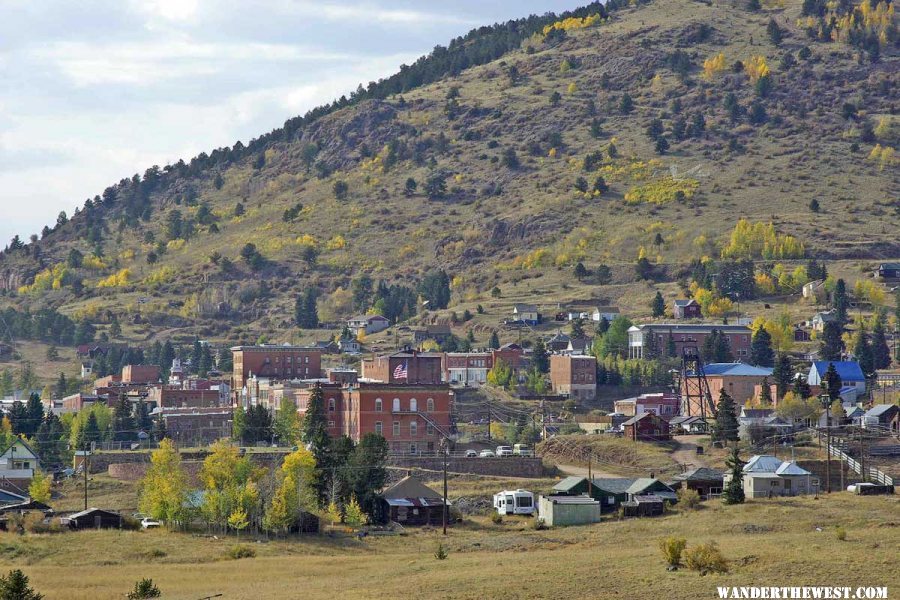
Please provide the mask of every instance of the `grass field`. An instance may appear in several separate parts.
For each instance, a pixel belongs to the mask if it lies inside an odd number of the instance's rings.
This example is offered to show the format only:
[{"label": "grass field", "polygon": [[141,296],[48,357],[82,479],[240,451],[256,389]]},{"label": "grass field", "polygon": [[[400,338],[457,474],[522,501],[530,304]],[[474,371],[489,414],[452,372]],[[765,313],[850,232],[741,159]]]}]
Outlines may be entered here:
[{"label": "grass field", "polygon": [[[732,508],[713,502],[696,512],[678,513],[651,519],[604,522],[598,525],[534,531],[526,518],[495,525],[482,516],[453,527],[445,539],[436,530],[416,530],[405,536],[357,539],[312,536],[296,540],[252,543],[258,557],[234,561],[223,557],[236,538],[217,539],[165,532],[88,532],[32,536],[0,535],[0,568],[22,568],[47,599],[96,600],[120,599],[138,578],[152,577],[168,599],[193,599],[219,593],[226,599],[335,598],[530,598],[587,597],[708,599],[715,597],[716,585],[807,585],[888,586],[894,594],[900,580],[896,562],[900,545],[900,501],[895,497],[857,497],[844,493],[821,499],[803,498],[752,501]],[[689,546],[714,539],[731,565],[729,574],[702,576],[687,570],[667,572],[655,541],[670,534],[685,537]],[[442,542],[450,556],[439,562],[432,554]],[[837,527],[846,530],[846,541],[838,540]]]}]

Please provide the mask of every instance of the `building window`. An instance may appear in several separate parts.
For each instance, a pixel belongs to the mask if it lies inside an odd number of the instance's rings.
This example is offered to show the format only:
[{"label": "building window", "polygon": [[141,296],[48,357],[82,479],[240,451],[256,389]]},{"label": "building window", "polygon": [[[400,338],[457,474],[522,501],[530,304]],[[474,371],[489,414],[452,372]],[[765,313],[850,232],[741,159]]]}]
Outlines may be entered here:
[{"label": "building window", "polygon": [[417,412],[417,399],[415,398],[411,398],[410,401],[410,411],[413,412]]},{"label": "building window", "polygon": [[418,435],[418,426],[417,421],[412,421],[410,424],[410,433],[411,437],[414,437]]},{"label": "building window", "polygon": [[[409,448],[410,454],[417,454],[417,444],[415,443],[410,443]],[[417,514],[417,509],[412,509],[414,510],[414,514]]]},{"label": "building window", "polygon": [[383,435],[383,424],[381,421],[377,421],[376,423],[375,421],[375,433],[378,435]]},{"label": "building window", "polygon": [[434,434],[434,427],[431,423],[427,423],[426,428],[426,432],[428,436],[433,436]]},{"label": "building window", "polygon": [[393,421],[392,433],[394,437],[399,437],[400,435],[400,422],[398,421]]},{"label": "building window", "polygon": [[400,410],[400,399],[398,398],[394,398],[392,402],[392,411],[395,412],[399,412]]},{"label": "building window", "polygon": [[306,355],[304,363],[309,364],[309,356],[307,356]]},{"label": "building window", "polygon": [[375,401],[375,412],[382,412],[383,408],[382,405],[383,403],[381,398],[376,398]]},{"label": "building window", "polygon": [[328,421],[328,427],[333,427],[335,426],[335,422],[333,421]]},{"label": "building window", "polygon": [[435,409],[434,400],[433,398],[428,398],[426,402],[426,407],[428,412],[434,412]]},{"label": "building window", "polygon": [[333,398],[329,398],[328,403],[328,409],[331,413],[335,411],[335,399]]}]

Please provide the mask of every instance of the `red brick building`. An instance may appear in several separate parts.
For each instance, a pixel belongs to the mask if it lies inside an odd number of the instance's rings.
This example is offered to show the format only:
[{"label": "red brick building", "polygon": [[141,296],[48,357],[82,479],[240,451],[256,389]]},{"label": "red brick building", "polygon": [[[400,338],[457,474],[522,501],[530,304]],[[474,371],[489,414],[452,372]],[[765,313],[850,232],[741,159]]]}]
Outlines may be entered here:
[{"label": "red brick building", "polygon": [[147,398],[148,402],[153,402],[157,407],[166,408],[202,408],[217,407],[229,404],[227,396],[223,398],[222,394],[219,390],[201,389],[185,389],[175,386],[161,386],[150,388]]},{"label": "red brick building", "polygon": [[233,421],[233,415],[231,407],[212,407],[208,408],[163,408],[160,417],[164,420],[167,436],[181,446],[203,446],[232,435]]},{"label": "red brick building", "polygon": [[[333,436],[345,435],[357,442],[367,433],[383,435],[394,453],[419,453],[437,451],[442,438],[450,435],[453,393],[446,384],[418,385],[391,384],[361,382],[356,385],[341,386],[336,384],[322,384],[329,434]],[[298,390],[298,412],[305,413],[312,389]]]},{"label": "red brick building", "polygon": [[649,336],[653,336],[656,347],[664,351],[667,347],[670,334],[675,346],[675,357],[681,357],[685,347],[693,347],[702,352],[703,343],[713,330],[717,330],[727,338],[733,355],[737,361],[744,361],[749,358],[752,332],[749,327],[742,325],[704,324],[674,324],[649,324],[634,326],[629,329],[629,358],[642,358],[644,350],[650,342]]},{"label": "red brick building", "polygon": [[550,377],[552,390],[558,394],[568,395],[572,398],[590,400],[596,396],[596,380],[597,362],[595,357],[586,355],[550,355]]},{"label": "red brick building", "polygon": [[122,370],[121,382],[125,384],[147,384],[160,382],[160,368],[156,365],[125,365]]},{"label": "red brick building", "polygon": [[414,350],[404,350],[388,355],[379,356],[362,362],[362,377],[369,380],[387,383],[422,384],[432,385],[443,383],[443,353],[421,352]]},{"label": "red brick building", "polygon": [[275,379],[311,379],[321,377],[321,350],[313,347],[293,346],[265,345],[261,346],[240,346],[231,348],[233,359],[232,389],[237,393],[241,391],[250,375]]}]

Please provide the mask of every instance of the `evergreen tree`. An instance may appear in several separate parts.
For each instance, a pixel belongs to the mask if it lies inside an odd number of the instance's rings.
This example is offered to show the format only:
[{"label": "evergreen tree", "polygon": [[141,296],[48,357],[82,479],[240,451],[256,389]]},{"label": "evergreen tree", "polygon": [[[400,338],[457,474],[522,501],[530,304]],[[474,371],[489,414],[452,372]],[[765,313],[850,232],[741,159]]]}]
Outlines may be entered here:
[{"label": "evergreen tree", "polygon": [[596,328],[596,332],[598,336],[604,335],[609,329],[610,323],[605,316],[602,316]]},{"label": "evergreen tree", "polygon": [[661,292],[657,291],[651,303],[652,316],[656,318],[664,316],[665,312],[665,302]]},{"label": "evergreen tree", "polygon": [[384,437],[370,433],[363,436],[348,461],[349,480],[352,493],[357,499],[363,511],[374,519],[377,505],[377,495],[387,482],[387,471],[385,467],[389,452],[388,444]]},{"label": "evergreen tree", "polygon": [[736,441],[739,439],[738,432],[738,423],[735,404],[734,401],[723,387],[716,409],[715,426],[715,436],[718,441]]},{"label": "evergreen tree", "polygon": [[840,391],[842,387],[842,381],[833,362],[829,364],[825,374],[822,379],[823,386],[822,386],[832,400],[840,400]]},{"label": "evergreen tree", "polygon": [[778,399],[782,398],[789,388],[792,382],[793,377],[793,373],[790,359],[786,353],[778,353],[775,362],[773,370],[773,376],[776,386],[776,396]]},{"label": "evergreen tree", "polygon": [[832,293],[832,305],[835,310],[836,316],[839,324],[842,328],[848,321],[848,314],[849,302],[847,296],[846,285],[844,279],[838,279]]},{"label": "evergreen tree", "polygon": [[6,576],[0,576],[0,600],[43,600],[44,596],[38,593],[29,586],[29,579],[20,569],[10,570]]},{"label": "evergreen tree", "polygon": [[25,405],[25,421],[23,429],[23,434],[30,438],[34,437],[44,418],[44,410],[43,403],[39,395],[32,393]]},{"label": "evergreen tree", "polygon": [[806,399],[811,396],[811,388],[806,378],[802,376],[795,377],[792,391],[798,398]]},{"label": "evergreen tree", "polygon": [[317,294],[315,288],[309,287],[301,295],[297,297],[295,305],[295,321],[298,326],[303,328],[312,329],[317,328],[319,324],[317,308]]},{"label": "evergreen tree", "polygon": [[768,377],[764,377],[761,386],[761,393],[759,398],[759,402],[761,406],[766,407],[770,407],[772,404],[771,386]]},{"label": "evergreen tree", "polygon": [[7,415],[11,424],[13,433],[17,435],[25,435],[28,427],[28,415],[24,404],[20,400],[15,400],[10,407]]},{"label": "evergreen tree", "polygon": [[891,363],[891,355],[886,336],[885,327],[885,316],[883,311],[879,311],[876,315],[871,338],[871,344],[875,369],[885,369],[889,367]]},{"label": "evergreen tree", "polygon": [[734,362],[734,357],[731,350],[729,340],[727,336],[717,329],[713,329],[710,333],[704,340],[703,346],[701,352],[705,362],[714,363],[723,363]]},{"label": "evergreen tree", "polygon": [[125,394],[120,394],[118,403],[115,409],[114,422],[113,420],[114,439],[118,441],[128,441],[133,440],[137,437],[135,431],[136,427],[132,413],[132,407],[130,402]]},{"label": "evergreen tree", "polygon": [[544,342],[539,337],[534,346],[532,356],[532,365],[540,373],[545,374],[549,372],[549,357]]},{"label": "evergreen tree", "polygon": [[148,434],[151,432],[153,425],[153,421],[150,415],[148,405],[142,398],[136,404],[134,408],[134,418],[136,427],[138,430]]},{"label": "evergreen tree", "polygon": [[875,358],[871,343],[867,332],[861,324],[854,338],[854,346],[853,351],[856,359],[866,377],[869,378],[875,374]]},{"label": "evergreen tree", "polygon": [[216,362],[216,368],[224,374],[230,374],[233,370],[233,359],[231,351],[227,348],[223,348],[219,350]]},{"label": "evergreen tree", "polygon": [[754,365],[764,367],[772,367],[774,364],[774,355],[771,336],[765,328],[761,326],[754,332],[752,338],[750,356],[750,362]]},{"label": "evergreen tree", "polygon": [[84,430],[81,437],[82,437],[81,441],[84,446],[89,447],[93,443],[99,443],[101,440],[101,433],[97,419],[94,412],[91,411],[84,426]]},{"label": "evergreen tree", "polygon": [[205,343],[201,356],[200,362],[197,369],[198,377],[205,378],[213,367],[213,360],[212,351],[209,345]]},{"label": "evergreen tree", "polygon": [[574,276],[580,281],[587,277],[589,273],[587,269],[583,263],[579,261],[576,265],[574,269]]},{"label": "evergreen tree", "polygon": [[490,349],[500,349],[500,344],[499,337],[495,329],[490,336],[489,345]]},{"label": "evergreen tree", "polygon": [[726,458],[726,466],[731,475],[730,480],[723,491],[723,502],[726,504],[739,504],[745,502],[745,495],[743,487],[743,470],[744,463],[740,460],[737,447],[736,446],[731,449],[730,455]]},{"label": "evergreen tree", "polygon": [[675,343],[674,336],[672,330],[670,329],[667,336],[666,345],[666,353],[669,358],[675,358],[677,353],[677,347]]},{"label": "evergreen tree", "polygon": [[163,440],[167,439],[168,435],[166,427],[165,420],[161,415],[154,420],[153,426],[152,439],[158,442],[162,442]]},{"label": "evergreen tree", "polygon": [[192,347],[191,360],[191,369],[194,374],[198,373],[200,363],[202,359],[203,351],[203,346],[199,340],[200,339],[195,339]]},{"label": "evergreen tree", "polygon": [[584,325],[584,321],[580,318],[576,318],[571,321],[571,329],[570,333],[572,338],[581,338],[585,337]]},{"label": "evergreen tree", "polygon": [[68,383],[64,373],[60,371],[59,377],[55,386],[54,390],[54,394],[57,399],[62,399],[67,395],[68,389]]},{"label": "evergreen tree", "polygon": [[819,352],[819,357],[823,360],[841,360],[843,350],[842,327],[840,323],[836,322],[826,322],[823,329]]},{"label": "evergreen tree", "polygon": [[36,435],[37,446],[39,447],[41,460],[44,465],[58,465],[64,463],[64,454],[67,443],[63,426],[57,415],[52,412],[48,412],[38,428]]},{"label": "evergreen tree", "polygon": [[168,378],[175,355],[175,350],[170,340],[167,340],[163,345],[160,352],[159,361],[158,365],[163,375],[164,380]]}]

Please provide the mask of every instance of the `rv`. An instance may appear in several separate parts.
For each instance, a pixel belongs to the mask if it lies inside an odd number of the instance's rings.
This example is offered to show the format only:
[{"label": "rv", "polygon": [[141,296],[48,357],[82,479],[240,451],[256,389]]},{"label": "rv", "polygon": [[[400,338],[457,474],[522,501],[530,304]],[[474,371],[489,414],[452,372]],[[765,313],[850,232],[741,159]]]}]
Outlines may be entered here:
[{"label": "rv", "polygon": [[494,506],[500,515],[531,515],[535,513],[534,496],[532,492],[522,489],[502,491],[494,496]]}]

